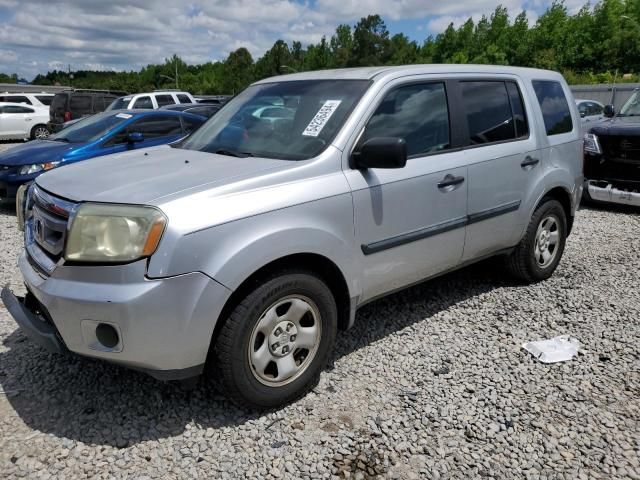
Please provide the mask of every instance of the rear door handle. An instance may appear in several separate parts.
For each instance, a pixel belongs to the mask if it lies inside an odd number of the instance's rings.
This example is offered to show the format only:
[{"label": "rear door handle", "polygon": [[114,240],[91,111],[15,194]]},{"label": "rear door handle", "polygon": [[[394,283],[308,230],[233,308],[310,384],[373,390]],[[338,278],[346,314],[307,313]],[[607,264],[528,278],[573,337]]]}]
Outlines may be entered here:
[{"label": "rear door handle", "polygon": [[463,183],[466,179],[462,176],[454,176],[448,173],[441,182],[437,185],[439,189],[447,189],[450,187],[454,187],[458,185]]},{"label": "rear door handle", "polygon": [[532,156],[527,156],[523,162],[522,161],[521,166],[522,168],[533,167],[538,164],[540,160],[536,158],[530,157]]}]

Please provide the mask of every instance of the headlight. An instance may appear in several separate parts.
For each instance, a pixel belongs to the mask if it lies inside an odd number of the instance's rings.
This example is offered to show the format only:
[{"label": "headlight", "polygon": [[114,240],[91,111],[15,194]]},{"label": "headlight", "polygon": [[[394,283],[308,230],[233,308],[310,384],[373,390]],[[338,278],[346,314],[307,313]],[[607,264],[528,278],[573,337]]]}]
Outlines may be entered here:
[{"label": "headlight", "polygon": [[597,135],[593,134],[584,134],[584,151],[590,153],[601,154],[602,152]]},{"label": "headlight", "polygon": [[68,239],[67,237],[65,258],[70,261],[89,262],[128,262],[149,256],[154,253],[158,245],[167,221],[165,216],[157,209],[153,207],[109,204],[96,204],[86,203],[79,207],[72,219]]},{"label": "headlight", "polygon": [[56,167],[61,162],[57,161],[58,162],[51,162],[34,164],[26,165],[22,166],[19,171],[19,174],[26,175],[48,170]]}]

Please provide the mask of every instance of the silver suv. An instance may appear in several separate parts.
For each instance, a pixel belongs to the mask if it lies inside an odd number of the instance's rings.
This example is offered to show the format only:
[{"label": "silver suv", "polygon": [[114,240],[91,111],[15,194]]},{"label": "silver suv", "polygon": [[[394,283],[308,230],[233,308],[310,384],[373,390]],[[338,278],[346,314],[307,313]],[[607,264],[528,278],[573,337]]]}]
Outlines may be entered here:
[{"label": "silver suv", "polygon": [[40,175],[26,197],[25,249],[18,261],[29,293],[20,299],[6,289],[1,293],[6,306],[27,335],[52,351],[82,354],[138,369],[164,380],[186,379],[204,373],[218,376],[231,398],[244,405],[269,408],[291,401],[312,388],[331,353],[337,332],[351,327],[358,307],[388,293],[491,256],[502,255],[513,275],[527,283],[550,277],[560,261],[582,191],[583,147],[580,118],[567,84],[559,74],[540,70],[483,66],[417,66],[366,68],[301,73],[258,81],[232,100],[201,128],[181,143],[107,156]]}]

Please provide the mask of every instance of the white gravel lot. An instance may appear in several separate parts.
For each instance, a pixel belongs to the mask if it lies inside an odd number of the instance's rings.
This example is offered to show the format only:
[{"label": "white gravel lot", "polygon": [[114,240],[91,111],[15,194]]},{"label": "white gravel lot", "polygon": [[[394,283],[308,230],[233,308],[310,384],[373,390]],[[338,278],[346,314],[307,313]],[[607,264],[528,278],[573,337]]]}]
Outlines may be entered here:
[{"label": "white gravel lot", "polygon": [[[519,286],[506,279],[495,262],[486,262],[402,292],[364,307],[358,314],[356,328],[339,336],[333,366],[325,370],[317,389],[296,404],[265,414],[239,410],[203,381],[191,392],[176,385],[160,383],[142,374],[90,360],[49,354],[25,338],[0,305],[0,473],[5,478],[314,478],[537,479],[640,478],[640,213],[616,208],[581,209],[559,269],[551,280],[532,286]],[[523,342],[567,333],[579,338],[585,350],[571,362],[548,365],[538,363],[519,347]],[[0,280],[22,290],[16,259],[21,242],[11,211],[0,211]]]}]

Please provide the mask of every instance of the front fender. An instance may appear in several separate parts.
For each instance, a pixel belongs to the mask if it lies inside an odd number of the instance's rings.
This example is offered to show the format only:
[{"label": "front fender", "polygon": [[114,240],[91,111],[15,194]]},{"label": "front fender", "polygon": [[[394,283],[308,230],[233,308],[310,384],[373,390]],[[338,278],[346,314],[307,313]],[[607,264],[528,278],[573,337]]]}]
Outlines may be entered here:
[{"label": "front fender", "polygon": [[342,194],[234,221],[188,234],[179,239],[172,251],[170,258],[160,259],[153,258],[149,265],[148,276],[153,277],[178,275],[199,270],[233,291],[237,289],[250,275],[271,262],[293,254],[308,253],[323,256],[335,264],[341,271],[348,285],[350,298],[355,298],[360,290],[360,281],[355,264],[355,243],[351,194]]}]

